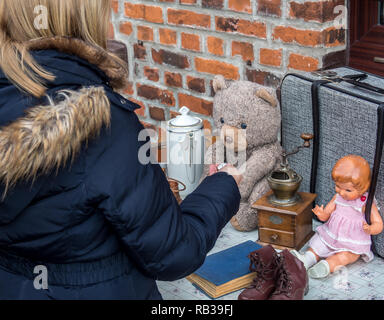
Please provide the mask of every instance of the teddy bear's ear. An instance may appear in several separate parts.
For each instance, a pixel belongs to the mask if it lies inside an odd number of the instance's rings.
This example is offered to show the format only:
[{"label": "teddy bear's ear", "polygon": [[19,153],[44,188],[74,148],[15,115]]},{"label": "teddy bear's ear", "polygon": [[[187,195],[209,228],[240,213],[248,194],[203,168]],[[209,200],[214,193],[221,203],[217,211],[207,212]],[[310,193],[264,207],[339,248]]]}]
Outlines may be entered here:
[{"label": "teddy bear's ear", "polygon": [[221,90],[226,89],[227,89],[227,87],[225,79],[222,75],[216,75],[213,81],[213,88],[215,93],[216,93]]},{"label": "teddy bear's ear", "polygon": [[256,91],[256,96],[262,99],[268,103],[273,107],[276,107],[278,103],[275,97],[269,93],[266,89],[262,88],[261,88]]}]

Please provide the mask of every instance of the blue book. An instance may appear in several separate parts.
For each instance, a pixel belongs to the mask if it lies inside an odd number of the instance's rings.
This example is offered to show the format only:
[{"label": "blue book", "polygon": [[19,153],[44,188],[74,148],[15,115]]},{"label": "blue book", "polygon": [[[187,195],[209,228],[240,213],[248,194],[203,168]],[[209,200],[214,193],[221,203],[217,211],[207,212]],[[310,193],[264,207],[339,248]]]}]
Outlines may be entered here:
[{"label": "blue book", "polygon": [[250,260],[248,256],[250,253],[263,247],[262,246],[252,241],[248,241],[217,253],[207,256],[207,257],[203,265],[194,273],[186,278],[206,294],[212,298],[217,298],[235,291],[245,288],[252,282],[255,277],[255,274],[250,272],[249,268],[250,264]]}]

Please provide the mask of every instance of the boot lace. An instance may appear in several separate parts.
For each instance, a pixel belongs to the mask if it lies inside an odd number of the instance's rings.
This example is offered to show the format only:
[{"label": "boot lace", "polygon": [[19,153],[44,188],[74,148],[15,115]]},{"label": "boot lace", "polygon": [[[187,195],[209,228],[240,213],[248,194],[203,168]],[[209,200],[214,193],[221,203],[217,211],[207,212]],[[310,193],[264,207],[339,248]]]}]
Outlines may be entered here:
[{"label": "boot lace", "polygon": [[288,272],[286,271],[284,258],[280,257],[278,257],[277,262],[276,272],[277,272],[276,276],[277,280],[276,285],[276,289],[274,293],[273,292],[274,295],[285,294],[290,294],[290,293],[292,289],[292,281],[290,277]]},{"label": "boot lace", "polygon": [[250,285],[249,285],[248,289],[252,289],[255,288],[258,290],[261,288],[263,283],[267,280],[271,279],[273,276],[273,269],[271,268],[271,264],[266,265],[262,262],[257,253],[249,255],[250,261],[250,265],[249,270],[256,273],[256,277],[255,277]]}]

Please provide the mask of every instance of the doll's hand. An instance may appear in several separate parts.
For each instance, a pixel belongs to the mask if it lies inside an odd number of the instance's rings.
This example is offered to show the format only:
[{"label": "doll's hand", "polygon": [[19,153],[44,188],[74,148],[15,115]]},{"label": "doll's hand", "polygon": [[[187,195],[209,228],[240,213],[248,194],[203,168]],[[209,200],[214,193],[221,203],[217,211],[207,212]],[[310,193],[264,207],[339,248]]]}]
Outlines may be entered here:
[{"label": "doll's hand", "polygon": [[324,206],[323,204],[320,208],[317,204],[316,206],[312,211],[319,219],[319,220],[323,221],[327,220],[328,217],[324,210]]},{"label": "doll's hand", "polygon": [[363,228],[364,232],[365,232],[370,235],[371,235],[371,226],[364,221],[363,224]]}]

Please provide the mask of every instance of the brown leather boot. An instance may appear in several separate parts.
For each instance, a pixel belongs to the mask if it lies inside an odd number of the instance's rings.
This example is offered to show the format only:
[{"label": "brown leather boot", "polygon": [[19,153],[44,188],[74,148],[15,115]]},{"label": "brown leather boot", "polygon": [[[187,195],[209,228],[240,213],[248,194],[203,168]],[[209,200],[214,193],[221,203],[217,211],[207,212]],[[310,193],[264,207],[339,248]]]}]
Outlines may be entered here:
[{"label": "brown leather boot", "polygon": [[279,256],[279,260],[277,268],[276,285],[276,289],[270,296],[269,300],[303,300],[304,296],[308,291],[308,275],[303,263],[289,252],[289,251],[285,249],[281,252]]},{"label": "brown leather boot", "polygon": [[272,246],[268,245],[249,254],[250,262],[250,271],[257,273],[251,285],[247,288],[239,295],[238,300],[266,300],[275,289],[275,279],[278,255]]}]

